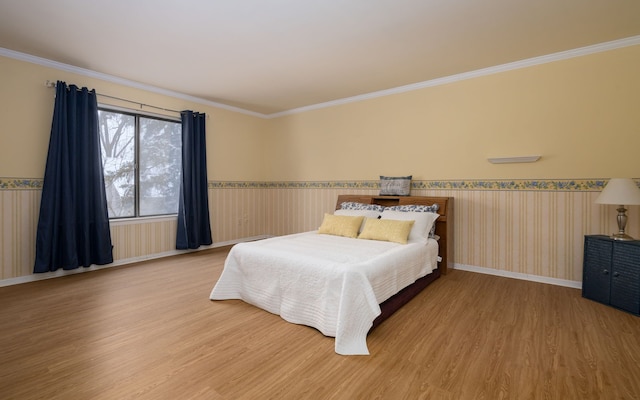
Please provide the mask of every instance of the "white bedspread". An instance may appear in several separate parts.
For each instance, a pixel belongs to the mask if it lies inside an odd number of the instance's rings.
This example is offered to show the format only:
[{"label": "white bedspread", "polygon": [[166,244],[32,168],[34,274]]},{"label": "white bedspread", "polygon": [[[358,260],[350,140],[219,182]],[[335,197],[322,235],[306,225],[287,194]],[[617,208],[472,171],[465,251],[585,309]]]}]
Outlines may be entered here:
[{"label": "white bedspread", "polygon": [[275,314],[292,323],[307,325],[316,328],[325,335],[335,337],[335,352],[345,355],[369,354],[366,342],[367,334],[374,320],[381,312],[379,304],[419,278],[428,274],[437,268],[437,242],[430,239],[428,243],[411,243],[404,245],[388,242],[348,238],[321,234],[314,231],[234,245],[230,251],[222,273],[210,295],[211,300],[239,299]]}]

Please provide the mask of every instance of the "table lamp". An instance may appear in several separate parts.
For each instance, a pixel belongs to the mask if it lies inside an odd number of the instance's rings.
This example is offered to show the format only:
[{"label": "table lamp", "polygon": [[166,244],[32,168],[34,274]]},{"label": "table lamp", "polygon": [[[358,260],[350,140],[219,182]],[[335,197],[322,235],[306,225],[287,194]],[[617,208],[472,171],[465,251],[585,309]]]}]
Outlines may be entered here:
[{"label": "table lamp", "polygon": [[625,233],[625,227],[627,222],[627,218],[625,205],[640,205],[640,189],[632,179],[628,178],[611,178],[596,200],[596,204],[609,204],[618,205],[617,212],[618,210],[617,220],[619,232],[610,237],[615,240],[635,240]]}]

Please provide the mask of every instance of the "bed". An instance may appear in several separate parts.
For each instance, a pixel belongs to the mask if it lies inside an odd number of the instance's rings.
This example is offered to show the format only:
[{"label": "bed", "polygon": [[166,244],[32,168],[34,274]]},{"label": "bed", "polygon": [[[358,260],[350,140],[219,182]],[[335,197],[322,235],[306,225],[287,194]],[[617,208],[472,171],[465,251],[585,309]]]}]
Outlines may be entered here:
[{"label": "bed", "polygon": [[342,204],[377,205],[385,207],[417,205],[424,206],[437,205],[439,215],[435,223],[435,230],[428,240],[410,240],[405,245],[391,241],[369,240],[332,234],[319,234],[330,216],[326,215],[320,230],[237,244],[229,252],[223,271],[210,294],[210,300],[239,299],[277,315],[289,322],[313,327],[326,336],[335,337],[335,352],[344,355],[369,355],[366,342],[367,334],[431,283],[447,272],[448,266],[452,261],[453,213],[453,199],[449,197],[339,195],[336,204],[336,215]]}]

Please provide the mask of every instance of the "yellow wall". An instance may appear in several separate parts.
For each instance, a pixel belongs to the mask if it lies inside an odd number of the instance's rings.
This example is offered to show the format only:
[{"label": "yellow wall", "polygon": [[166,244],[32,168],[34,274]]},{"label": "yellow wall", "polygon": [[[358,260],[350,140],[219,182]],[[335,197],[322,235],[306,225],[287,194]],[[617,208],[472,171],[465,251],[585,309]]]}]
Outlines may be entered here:
[{"label": "yellow wall", "polygon": [[[209,179],[227,181],[376,180],[378,175],[412,174],[416,180],[445,179],[484,179],[525,178],[542,179],[602,178],[618,176],[640,177],[640,157],[636,156],[640,145],[640,45],[457,82],[429,88],[267,120],[12,59],[0,56],[0,84],[4,88],[0,94],[0,177],[39,178],[43,177],[53,104],[53,90],[44,86],[46,80],[63,80],[104,93],[176,110],[192,109],[210,114],[207,127]],[[542,154],[542,160],[532,164],[491,165],[486,157]],[[105,104],[114,102],[100,97]]]},{"label": "yellow wall", "polygon": [[[189,109],[207,113],[210,117],[207,122],[207,133],[208,177],[215,180],[261,180],[265,178],[263,168],[264,156],[262,143],[266,141],[264,132],[267,121],[260,118],[215,107],[125,86],[69,72],[0,56],[0,86],[2,90],[0,94],[0,178],[12,177],[19,178],[43,178],[49,139],[55,90],[45,86],[45,81],[61,80],[71,84],[93,88],[100,94],[105,94],[173,110]],[[137,105],[117,101],[99,96],[98,102],[137,109]],[[155,108],[144,108],[147,112],[162,113]],[[173,117],[180,117],[175,113],[167,113]]]},{"label": "yellow wall", "polygon": [[[424,89],[277,118],[271,123],[268,180],[329,180],[354,179],[375,180],[380,175],[413,175],[415,179],[558,179],[628,177],[640,177],[640,73],[640,45],[506,72]],[[531,164],[494,165],[487,162],[487,157],[542,155],[542,160]]]}]

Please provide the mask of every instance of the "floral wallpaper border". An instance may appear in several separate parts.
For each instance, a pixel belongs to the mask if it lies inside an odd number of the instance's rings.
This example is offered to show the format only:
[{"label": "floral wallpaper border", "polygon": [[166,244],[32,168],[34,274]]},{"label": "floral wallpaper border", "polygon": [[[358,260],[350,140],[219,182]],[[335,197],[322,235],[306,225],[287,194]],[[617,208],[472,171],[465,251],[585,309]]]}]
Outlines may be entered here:
[{"label": "floral wallpaper border", "polygon": [[43,179],[16,178],[0,178],[0,190],[41,190],[43,183]]},{"label": "floral wallpaper border", "polygon": [[[606,179],[551,180],[541,179],[539,180],[438,180],[412,181],[412,189],[419,190],[504,190],[511,191],[515,190],[522,191],[602,191],[607,181]],[[375,190],[379,189],[379,181],[289,181],[260,182],[244,181],[209,181],[208,189],[342,189],[364,189]],[[0,178],[0,190],[42,190],[43,179],[15,178]]]},{"label": "floral wallpaper border", "polygon": [[[586,180],[461,180],[439,181],[413,181],[411,188],[417,190],[504,190],[543,191],[602,191],[607,181],[606,179],[588,179]],[[271,189],[363,189],[376,190],[380,188],[379,181],[327,181],[293,182],[289,181],[275,182],[241,182],[225,181],[209,182],[209,189],[234,189],[241,188],[262,189],[266,188]]]}]

